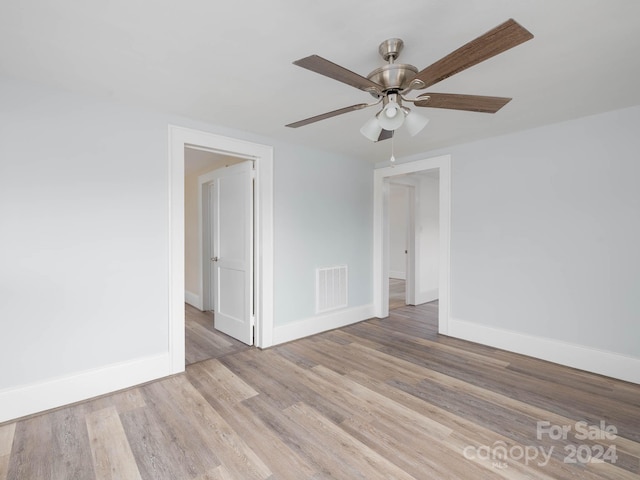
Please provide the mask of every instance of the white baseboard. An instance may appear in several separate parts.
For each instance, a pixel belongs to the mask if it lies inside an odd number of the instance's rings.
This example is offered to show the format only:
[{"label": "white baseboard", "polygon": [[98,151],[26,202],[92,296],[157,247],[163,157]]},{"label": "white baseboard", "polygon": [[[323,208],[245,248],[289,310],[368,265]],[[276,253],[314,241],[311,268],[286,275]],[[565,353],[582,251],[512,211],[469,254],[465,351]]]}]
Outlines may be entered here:
[{"label": "white baseboard", "polygon": [[366,305],[364,306],[350,308],[308,318],[303,320],[280,326],[274,327],[273,334],[273,345],[275,345],[345,326],[372,318],[374,309],[373,305]]},{"label": "white baseboard", "polygon": [[389,274],[389,278],[393,279],[406,280],[406,274],[405,272],[397,271],[390,271]]},{"label": "white baseboard", "polygon": [[448,335],[454,337],[545,360],[567,366],[635,383],[640,384],[640,358],[632,357],[557,340],[530,335],[450,318],[448,325]]},{"label": "white baseboard", "polygon": [[49,380],[35,384],[0,390],[0,423],[84,400],[119,390],[167,376],[171,374],[171,365],[169,353],[138,359],[59,378]]},{"label": "white baseboard", "polygon": [[188,304],[201,311],[203,311],[203,304],[201,296],[193,293],[189,291],[185,291],[185,302]]},{"label": "white baseboard", "polygon": [[437,288],[421,292],[420,292],[416,300],[416,305],[420,305],[426,303],[439,299],[439,292]]}]

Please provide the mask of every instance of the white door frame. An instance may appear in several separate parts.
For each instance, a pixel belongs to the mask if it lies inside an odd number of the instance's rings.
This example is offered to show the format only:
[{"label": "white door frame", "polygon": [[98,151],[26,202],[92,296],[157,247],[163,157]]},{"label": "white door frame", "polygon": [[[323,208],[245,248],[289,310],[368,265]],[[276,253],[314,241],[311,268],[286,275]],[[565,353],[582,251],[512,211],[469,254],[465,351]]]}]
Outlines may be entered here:
[{"label": "white door frame", "polygon": [[169,197],[170,201],[169,230],[169,347],[171,373],[179,373],[185,370],[185,326],[184,303],[184,152],[185,146],[204,149],[217,153],[255,160],[256,171],[254,201],[255,227],[255,277],[256,281],[255,298],[256,327],[255,344],[262,349],[273,345],[273,147],[178,126],[169,125]]},{"label": "white door frame", "polygon": [[439,308],[438,331],[442,334],[447,334],[450,314],[450,215],[451,193],[451,155],[444,155],[436,157],[374,170],[374,206],[373,285],[374,315],[379,318],[386,318],[389,314],[389,262],[388,179],[395,176],[408,174],[426,170],[439,169],[439,248]]}]

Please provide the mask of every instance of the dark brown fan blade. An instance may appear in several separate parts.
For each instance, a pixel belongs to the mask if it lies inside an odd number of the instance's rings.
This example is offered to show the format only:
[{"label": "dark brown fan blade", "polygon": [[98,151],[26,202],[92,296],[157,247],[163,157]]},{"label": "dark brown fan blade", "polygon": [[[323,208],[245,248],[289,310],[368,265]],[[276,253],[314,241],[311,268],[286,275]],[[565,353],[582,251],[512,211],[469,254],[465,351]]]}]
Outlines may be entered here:
[{"label": "dark brown fan blade", "polygon": [[377,140],[379,142],[393,137],[394,131],[387,130],[383,129],[380,134]]},{"label": "dark brown fan blade", "polygon": [[370,105],[368,104],[357,104],[347,107],[346,107],[309,118],[296,122],[286,125],[286,127],[297,128],[303,126],[322,120],[346,113],[364,108]]},{"label": "dark brown fan blade", "polygon": [[430,86],[466,69],[490,58],[533,38],[532,34],[513,19],[507,21],[468,43],[419,72],[415,77],[425,83],[425,88]]},{"label": "dark brown fan blade", "polygon": [[312,55],[293,62],[294,64],[349,85],[367,92],[375,92],[379,94],[382,92],[382,87],[376,83],[364,77],[325,59],[317,55]]},{"label": "dark brown fan blade", "polygon": [[436,93],[426,93],[419,96],[414,105],[421,107],[425,107],[449,109],[470,111],[488,113],[495,113],[499,110],[511,100],[512,98],[456,94]]}]

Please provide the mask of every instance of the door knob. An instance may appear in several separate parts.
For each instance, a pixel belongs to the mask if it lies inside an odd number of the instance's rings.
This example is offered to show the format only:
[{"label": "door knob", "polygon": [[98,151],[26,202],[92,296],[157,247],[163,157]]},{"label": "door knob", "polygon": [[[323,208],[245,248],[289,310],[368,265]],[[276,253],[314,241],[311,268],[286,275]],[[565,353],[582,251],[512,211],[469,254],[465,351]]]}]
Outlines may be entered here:
[{"label": "door knob", "polygon": [[220,259],[216,256],[214,257],[212,257],[211,260],[212,261],[216,262]]}]

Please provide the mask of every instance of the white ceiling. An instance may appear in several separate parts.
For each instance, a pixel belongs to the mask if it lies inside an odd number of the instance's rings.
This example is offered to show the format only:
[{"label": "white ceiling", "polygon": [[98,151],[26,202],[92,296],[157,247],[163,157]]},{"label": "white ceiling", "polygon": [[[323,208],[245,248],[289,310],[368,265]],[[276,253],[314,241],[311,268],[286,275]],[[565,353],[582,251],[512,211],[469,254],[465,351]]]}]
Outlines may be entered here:
[{"label": "white ceiling", "polygon": [[376,163],[389,157],[390,141],[373,144],[360,135],[359,128],[376,111],[368,108],[296,129],[284,128],[285,124],[342,107],[370,101],[372,97],[356,89],[293,65],[292,61],[315,53],[364,76],[384,63],[376,51],[380,42],[389,37],[401,37],[406,44],[399,61],[423,68],[511,17],[533,33],[536,38],[429,88],[430,91],[514,97],[513,101],[495,115],[434,109],[421,109],[432,121],[416,138],[400,130],[395,139],[396,156],[404,156],[489,136],[640,104],[640,3],[636,0],[445,0],[348,1],[252,0],[219,1],[203,0],[112,0],[108,1],[26,0],[0,3],[0,74],[44,83],[251,132],[285,141],[367,158]]}]

